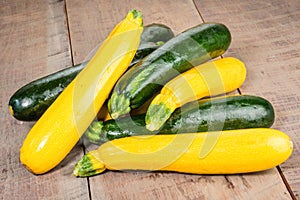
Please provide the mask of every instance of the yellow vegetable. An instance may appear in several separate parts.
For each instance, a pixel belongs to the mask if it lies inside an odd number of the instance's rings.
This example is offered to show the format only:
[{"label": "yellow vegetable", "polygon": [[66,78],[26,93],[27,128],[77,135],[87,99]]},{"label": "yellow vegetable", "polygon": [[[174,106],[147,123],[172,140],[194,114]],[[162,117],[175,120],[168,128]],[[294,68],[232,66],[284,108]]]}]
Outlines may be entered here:
[{"label": "yellow vegetable", "polygon": [[235,58],[229,57],[205,63],[189,70],[184,73],[179,75],[166,84],[158,95],[154,99],[151,103],[147,111],[146,118],[146,128],[152,131],[158,130],[170,116],[175,109],[187,103],[204,97],[217,95],[233,91],[241,86],[246,78],[246,69],[243,63],[239,60]]},{"label": "yellow vegetable", "polygon": [[27,169],[36,174],[41,174],[50,170],[60,163],[75,145],[83,133],[96,116],[101,107],[107,98],[112,88],[117,80],[126,70],[134,56],[139,44],[141,34],[143,30],[142,23],[142,17],[139,11],[133,10],[128,13],[126,17],[115,27],[91,60],[87,65],[67,87],[31,129],[26,138],[20,150],[20,159],[22,163]]},{"label": "yellow vegetable", "polygon": [[[171,135],[137,136],[124,138],[113,140],[103,144],[96,150],[91,151],[83,157],[76,165],[73,172],[75,176],[89,176],[101,173],[106,169],[115,170],[160,170],[199,174],[229,174],[255,172],[273,168],[288,159],[292,152],[293,146],[289,136],[282,132],[274,129],[266,128],[251,128],[218,132],[194,133]],[[208,154],[202,154],[209,149]]]}]

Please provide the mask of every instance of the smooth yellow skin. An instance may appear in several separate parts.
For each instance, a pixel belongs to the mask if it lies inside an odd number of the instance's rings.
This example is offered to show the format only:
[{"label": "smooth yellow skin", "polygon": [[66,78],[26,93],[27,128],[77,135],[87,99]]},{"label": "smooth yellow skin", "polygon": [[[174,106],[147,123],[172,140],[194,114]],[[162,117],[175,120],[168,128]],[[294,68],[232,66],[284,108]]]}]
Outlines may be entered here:
[{"label": "smooth yellow skin", "polygon": [[[161,95],[172,96],[174,99],[177,107],[181,106],[194,99],[195,100],[208,96],[213,96],[232,91],[237,89],[242,85],[246,78],[246,70],[245,65],[241,61],[236,58],[230,57],[223,58],[213,61],[207,62],[203,64],[193,68],[182,74],[176,77],[164,86],[160,93]],[[156,99],[151,102],[156,103]]]},{"label": "smooth yellow skin", "polygon": [[65,89],[32,128],[28,134],[20,150],[20,159],[23,165],[34,174],[41,174],[50,170],[59,164],[71,150],[95,117],[108,96],[113,86],[118,79],[126,70],[133,58],[139,44],[141,34],[143,30],[141,17],[135,19],[130,11],[126,18],[121,21],[113,30],[84,69],[78,75]]},{"label": "smooth yellow skin", "polygon": [[[189,102],[194,101],[200,99],[204,97],[213,96],[230,92],[237,89],[242,85],[246,78],[246,70],[245,65],[241,61],[237,59],[232,57],[228,57],[208,62],[193,68],[179,75],[167,83],[162,89],[160,93],[153,100],[150,105],[158,105],[162,103],[166,105],[166,107],[172,111],[181,106]],[[157,130],[160,128],[151,123],[151,119],[152,117],[150,113],[147,113],[150,121],[146,121],[148,130]]]},{"label": "smooth yellow skin", "polygon": [[[270,169],[286,161],[292,153],[293,145],[288,135],[278,130],[267,128],[254,128],[252,129],[244,129],[216,132],[169,135],[140,136],[123,138],[110,141],[100,146],[99,149],[89,152],[93,165],[93,169],[98,170],[99,173],[105,170],[105,168],[113,170],[155,170],[172,171],[197,174],[230,174],[255,172]],[[208,147],[210,142],[209,137],[215,134],[219,135],[215,144],[208,154],[204,157],[199,156],[204,147]]]}]

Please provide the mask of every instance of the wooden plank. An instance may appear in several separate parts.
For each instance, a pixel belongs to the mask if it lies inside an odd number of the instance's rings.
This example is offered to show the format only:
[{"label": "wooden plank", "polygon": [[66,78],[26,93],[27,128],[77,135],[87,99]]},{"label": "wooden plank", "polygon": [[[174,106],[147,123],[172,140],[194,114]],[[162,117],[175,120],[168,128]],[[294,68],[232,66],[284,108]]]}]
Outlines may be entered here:
[{"label": "wooden plank", "polygon": [[138,9],[142,11],[145,25],[152,23],[162,23],[172,28],[175,34],[180,32],[201,22],[202,22],[199,16],[195,10],[192,1],[187,1],[174,3],[174,1],[168,0],[160,1],[142,0],[144,1],[134,0],[130,0],[120,2],[115,0],[113,1],[95,0],[91,1],[67,0],[67,8],[69,16],[69,21],[72,49],[75,64],[82,62],[89,57],[92,50],[103,41],[115,25],[122,19],[123,19],[127,12],[132,9]]},{"label": "wooden plank", "polygon": [[27,171],[21,164],[19,160],[19,150],[26,135],[33,123],[24,122],[22,123],[12,118],[9,113],[7,104],[10,97],[17,89],[32,80],[68,66],[72,65],[68,35],[68,31],[66,23],[65,5],[63,1],[53,1],[55,0],[41,1],[5,0],[0,2],[0,48],[1,52],[0,57],[1,63],[0,68],[2,72],[0,75],[1,98],[0,105],[1,112],[0,121],[1,126],[0,155],[0,192],[2,199],[86,199],[89,197],[87,183],[86,179],[75,179],[71,172],[75,161],[79,159],[82,155],[82,148],[78,145],[65,160],[54,170],[42,176],[36,176]]},{"label": "wooden plank", "polygon": [[[290,199],[288,192],[281,189],[282,183],[275,168],[265,172],[253,174],[226,176],[207,176],[172,173],[162,172],[164,173],[156,172],[107,172],[99,176],[90,178],[91,191],[93,199],[140,199],[142,196],[145,200],[168,199],[172,200],[181,199],[263,199]],[[265,182],[265,178],[274,182],[269,181]]]},{"label": "wooden plank", "polygon": [[[92,199],[197,199],[272,199],[290,199],[290,196],[283,183],[277,170],[275,168],[264,172],[251,174],[228,176],[206,176],[172,173],[151,172],[147,173],[131,172],[127,173],[121,172],[107,172],[101,175],[89,178]],[[102,0],[86,1],[73,0],[67,2],[67,6],[73,56],[76,64],[82,62],[92,49],[103,40],[116,23],[123,18],[127,11],[133,8],[139,9],[143,12],[145,25],[154,22],[163,23],[171,27],[177,33],[202,22],[201,18],[197,12],[192,1],[172,1],[168,0],[160,1],[157,0],[153,1],[148,0],[144,1],[124,1],[121,6],[117,0],[107,1]],[[87,146],[88,151],[97,147],[92,146]]]},{"label": "wooden plank", "polygon": [[296,198],[300,197],[300,137],[298,133],[300,126],[300,72],[299,68],[300,58],[300,1],[294,0],[242,1],[235,0],[227,1],[223,1],[195,0],[196,3],[205,21],[219,21],[227,25],[231,30],[233,37],[233,42],[226,56],[236,56],[245,62],[248,70],[247,80],[241,89],[242,93],[258,95],[262,96],[270,100],[273,105],[276,112],[276,119],[274,127],[285,132],[292,138],[294,145],[294,149],[292,157],[280,166]]}]

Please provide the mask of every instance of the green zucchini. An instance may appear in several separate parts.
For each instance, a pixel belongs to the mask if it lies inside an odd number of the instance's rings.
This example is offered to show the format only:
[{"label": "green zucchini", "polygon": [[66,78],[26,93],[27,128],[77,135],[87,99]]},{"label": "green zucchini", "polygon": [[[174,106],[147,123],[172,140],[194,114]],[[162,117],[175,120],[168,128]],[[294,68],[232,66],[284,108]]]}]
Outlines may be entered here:
[{"label": "green zucchini", "polygon": [[175,36],[172,30],[167,26],[163,24],[153,23],[144,27],[143,33],[141,37],[141,43],[154,42],[154,43],[161,42],[166,42]]},{"label": "green zucchini", "polygon": [[[57,97],[64,89],[76,76],[86,65],[88,61],[84,62],[84,63],[58,71],[49,75],[33,81],[22,87],[11,96],[9,103],[10,112],[16,119],[24,121],[31,121],[38,120],[40,117],[53,102]],[[162,24],[151,24],[144,27],[144,30],[141,37],[143,38],[132,62],[129,67],[131,67],[160,46],[165,42],[174,37],[172,30],[168,27]]]},{"label": "green zucchini", "polygon": [[177,75],[195,66],[203,63],[213,58],[220,56],[226,51],[230,44],[231,40],[231,36],[227,27],[222,24],[216,23],[204,23],[187,30],[171,39],[140,62],[127,71],[119,80],[115,86],[108,104],[108,109],[111,117],[115,119],[127,114],[133,109],[135,109],[139,107],[156,94],[162,87],[166,83]]},{"label": "green zucchini", "polygon": [[271,127],[274,121],[274,110],[272,104],[267,100],[261,97],[248,95],[233,95],[235,96],[230,96],[211,98],[194,101],[186,104],[180,108],[177,108],[171,116],[158,131],[151,131],[146,129],[145,120],[145,114],[124,117],[117,120],[108,120],[104,122],[100,121],[94,121],[87,130],[84,135],[89,141],[96,144],[100,144],[109,140],[130,136],[156,134],[171,134],[195,132],[202,132],[224,130],[229,130],[251,128],[264,128]]}]

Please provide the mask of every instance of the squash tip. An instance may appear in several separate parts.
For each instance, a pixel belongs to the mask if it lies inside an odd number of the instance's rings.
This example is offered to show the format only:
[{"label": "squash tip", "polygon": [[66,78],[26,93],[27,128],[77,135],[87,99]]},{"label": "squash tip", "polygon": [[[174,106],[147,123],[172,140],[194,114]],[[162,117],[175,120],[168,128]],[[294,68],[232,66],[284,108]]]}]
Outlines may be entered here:
[{"label": "squash tip", "polygon": [[108,109],[110,116],[114,119],[116,119],[123,115],[129,114],[129,113],[131,110],[130,103],[130,99],[124,94],[118,94],[118,92],[113,92],[113,93],[111,96],[111,97],[108,102]]},{"label": "squash tip", "polygon": [[129,12],[132,14],[133,18],[141,18],[142,16],[142,15],[141,11],[139,11],[135,9],[134,9]]},{"label": "squash tip", "polygon": [[139,24],[142,28],[143,25],[143,22],[142,17],[143,19],[142,14],[142,12],[135,9],[134,9],[130,11],[129,11],[126,17],[128,20],[135,21],[135,23]]},{"label": "squash tip", "polygon": [[151,131],[159,130],[171,115],[172,113],[175,109],[173,106],[171,108],[163,102],[162,102],[158,104],[153,104],[151,103],[147,111],[145,119],[146,124],[146,128]]},{"label": "squash tip", "polygon": [[9,111],[12,116],[14,116],[14,111],[12,106],[10,104],[9,107]]},{"label": "squash tip", "polygon": [[[86,177],[102,173],[103,172],[106,170],[106,166],[105,165],[101,160],[97,158],[98,156],[97,154],[98,152],[97,150],[93,150],[84,155],[76,164],[73,170],[73,175],[77,177]],[[95,154],[97,155],[97,156],[92,155]]]}]

